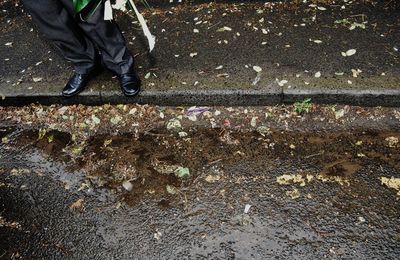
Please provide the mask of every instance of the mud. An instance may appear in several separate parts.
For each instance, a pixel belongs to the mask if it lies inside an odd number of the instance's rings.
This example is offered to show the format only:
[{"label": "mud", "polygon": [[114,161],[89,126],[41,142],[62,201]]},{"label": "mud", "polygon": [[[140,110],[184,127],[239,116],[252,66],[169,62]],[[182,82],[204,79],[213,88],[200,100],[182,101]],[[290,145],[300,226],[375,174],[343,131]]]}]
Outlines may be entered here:
[{"label": "mud", "polygon": [[[342,132],[328,133],[276,132],[271,131],[267,134],[254,131],[235,131],[219,128],[210,129],[194,128],[182,137],[178,133],[169,131],[165,129],[158,129],[138,134],[108,135],[98,135],[90,138],[83,148],[79,157],[74,159],[66,152],[67,146],[72,143],[70,134],[54,130],[48,132],[28,130],[18,130],[10,128],[3,128],[0,132],[5,133],[12,137],[11,144],[16,147],[33,148],[38,150],[53,160],[61,162],[76,161],[67,165],[69,170],[81,169],[85,171],[90,181],[98,187],[105,187],[110,188],[121,194],[124,201],[133,206],[147,199],[157,200],[162,199],[169,206],[169,199],[176,197],[168,195],[167,186],[188,189],[206,171],[218,166],[232,165],[238,162],[251,162],[252,165],[260,167],[279,167],[275,162],[290,160],[300,162],[306,158],[307,165],[313,169],[311,174],[329,177],[338,177],[349,180],[371,159],[379,160],[396,169],[400,169],[400,147],[390,147],[386,139],[388,136],[400,140],[400,132]],[[190,169],[190,178],[180,178],[173,173],[178,166]],[[128,181],[132,185],[130,193],[123,190],[123,181]],[[218,178],[228,178],[221,174]]]},{"label": "mud", "polygon": [[[262,259],[274,257],[285,258],[396,258],[400,252],[399,198],[395,190],[381,184],[380,177],[400,177],[400,144],[392,141],[400,139],[400,132],[391,130],[379,131],[375,129],[336,131],[321,130],[312,132],[272,130],[266,131],[240,130],[194,126],[184,134],[159,127],[138,133],[94,134],[82,146],[78,154],[71,153],[76,145],[71,134],[56,130],[44,131],[40,128],[9,125],[0,128],[0,136],[3,142],[0,146],[1,241],[0,252],[4,258],[118,258],[193,258]],[[179,178],[175,171],[178,166],[190,169],[189,178]],[[297,176],[297,181],[277,182],[278,177]],[[122,186],[127,180],[131,185],[130,192]],[[246,205],[251,207],[245,212]]]}]

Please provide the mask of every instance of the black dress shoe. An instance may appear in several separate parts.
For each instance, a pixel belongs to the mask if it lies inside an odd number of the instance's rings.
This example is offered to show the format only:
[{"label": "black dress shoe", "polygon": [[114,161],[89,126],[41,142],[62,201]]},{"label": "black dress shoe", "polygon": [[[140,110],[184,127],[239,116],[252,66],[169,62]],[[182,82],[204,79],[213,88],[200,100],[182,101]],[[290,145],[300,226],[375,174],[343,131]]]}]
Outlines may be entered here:
[{"label": "black dress shoe", "polygon": [[87,84],[87,83],[89,79],[89,74],[84,74],[74,73],[74,74],[70,79],[62,91],[62,95],[65,97],[70,97],[75,95],[82,91]]},{"label": "black dress shoe", "polygon": [[91,78],[95,76],[101,72],[102,71],[102,67],[100,65],[96,65],[98,66],[89,72],[90,73],[84,74],[80,74],[75,72],[73,76],[71,77],[66,85],[62,91],[62,95],[65,97],[71,97],[75,95],[76,95],[83,90]]},{"label": "black dress shoe", "polygon": [[118,75],[119,80],[122,91],[126,96],[132,97],[138,94],[140,90],[141,81],[140,80],[136,75],[135,73],[128,73],[124,74]]}]

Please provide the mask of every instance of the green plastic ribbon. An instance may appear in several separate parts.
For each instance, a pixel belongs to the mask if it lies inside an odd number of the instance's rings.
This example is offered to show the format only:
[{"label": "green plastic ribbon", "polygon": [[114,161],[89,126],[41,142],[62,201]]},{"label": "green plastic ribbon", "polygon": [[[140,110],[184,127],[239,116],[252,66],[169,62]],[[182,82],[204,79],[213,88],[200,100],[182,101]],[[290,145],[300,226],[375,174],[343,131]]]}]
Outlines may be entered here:
[{"label": "green plastic ribbon", "polygon": [[73,0],[73,2],[74,8],[77,13],[81,12],[92,0]]},{"label": "green plastic ribbon", "polygon": [[76,13],[79,14],[80,18],[85,21],[86,20],[88,20],[96,11],[101,5],[103,1],[104,0],[73,0],[73,6]]}]

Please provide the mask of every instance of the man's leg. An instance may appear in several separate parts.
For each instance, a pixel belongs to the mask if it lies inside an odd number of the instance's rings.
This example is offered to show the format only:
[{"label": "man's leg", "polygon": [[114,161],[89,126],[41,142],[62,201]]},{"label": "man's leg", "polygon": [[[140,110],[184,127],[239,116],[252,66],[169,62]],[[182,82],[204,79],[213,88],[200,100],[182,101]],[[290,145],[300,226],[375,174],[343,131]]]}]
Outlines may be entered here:
[{"label": "man's leg", "polygon": [[[104,3],[103,3],[88,20],[80,22],[79,25],[86,34],[97,46],[100,50],[103,62],[107,68],[117,74],[122,92],[127,96],[132,97],[138,94],[140,90],[141,81],[137,76],[134,70],[134,60],[132,55],[126,46],[124,38],[116,23],[113,21],[104,21]],[[72,0],[59,0],[72,8]]]},{"label": "man's leg", "polygon": [[[97,52],[92,42],[85,35],[73,17],[73,13],[66,9],[63,3],[58,0],[23,0],[25,8],[31,15],[33,20],[40,29],[56,46],[62,53],[65,58],[73,63],[76,72],[82,74],[87,74],[94,68],[97,56]],[[72,0],[66,0],[70,2],[72,7]]]},{"label": "man's leg", "polygon": [[[95,13],[86,21],[80,21],[78,24],[79,26],[99,49],[101,54],[104,65],[113,72],[119,75],[135,71],[133,70],[134,58],[126,46],[125,40],[117,24],[113,21],[104,21],[104,2],[97,9]],[[73,9],[72,0],[59,0],[71,10]]]}]

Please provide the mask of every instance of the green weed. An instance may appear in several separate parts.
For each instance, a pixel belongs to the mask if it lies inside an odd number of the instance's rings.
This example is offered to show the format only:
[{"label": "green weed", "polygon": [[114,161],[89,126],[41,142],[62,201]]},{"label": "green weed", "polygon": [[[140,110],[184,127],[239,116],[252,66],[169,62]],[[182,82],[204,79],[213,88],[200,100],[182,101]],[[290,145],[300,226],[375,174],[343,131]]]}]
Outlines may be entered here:
[{"label": "green weed", "polygon": [[299,114],[308,113],[312,107],[311,98],[307,98],[302,101],[295,102],[294,105],[294,111]]}]

